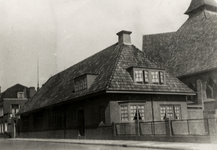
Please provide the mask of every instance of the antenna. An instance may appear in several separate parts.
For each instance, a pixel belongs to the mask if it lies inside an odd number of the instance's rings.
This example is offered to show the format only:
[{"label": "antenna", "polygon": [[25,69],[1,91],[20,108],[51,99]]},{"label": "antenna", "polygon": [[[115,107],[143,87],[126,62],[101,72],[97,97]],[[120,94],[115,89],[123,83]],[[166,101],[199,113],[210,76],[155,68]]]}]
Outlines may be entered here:
[{"label": "antenna", "polygon": [[37,92],[39,89],[39,61],[37,57]]}]

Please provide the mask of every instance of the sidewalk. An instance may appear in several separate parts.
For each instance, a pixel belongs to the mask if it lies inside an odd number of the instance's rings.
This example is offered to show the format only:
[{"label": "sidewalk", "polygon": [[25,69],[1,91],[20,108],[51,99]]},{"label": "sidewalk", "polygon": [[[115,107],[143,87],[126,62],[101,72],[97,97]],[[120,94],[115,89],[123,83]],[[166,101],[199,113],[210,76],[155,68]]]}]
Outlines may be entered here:
[{"label": "sidewalk", "polygon": [[95,140],[77,139],[36,139],[28,138],[30,139],[24,138],[12,138],[7,140],[23,141],[42,142],[62,143],[73,144],[80,144],[95,145],[114,146],[129,147],[148,148],[158,149],[177,150],[217,150],[217,144],[209,144],[191,143],[179,143],[175,142],[173,143],[169,142],[165,142],[147,141],[134,141],[116,140]]}]

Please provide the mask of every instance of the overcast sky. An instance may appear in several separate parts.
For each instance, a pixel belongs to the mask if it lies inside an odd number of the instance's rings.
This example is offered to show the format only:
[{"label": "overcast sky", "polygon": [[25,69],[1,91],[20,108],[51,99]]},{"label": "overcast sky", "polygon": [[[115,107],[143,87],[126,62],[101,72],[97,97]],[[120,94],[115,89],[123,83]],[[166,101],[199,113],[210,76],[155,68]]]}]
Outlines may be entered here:
[{"label": "overcast sky", "polygon": [[117,37],[116,33],[122,30],[127,30],[132,31],[131,38],[134,45],[140,49],[142,48],[142,35],[147,34],[176,31],[185,21],[189,17],[184,14],[192,0],[0,0],[0,22],[1,26],[0,31],[0,84],[2,91],[18,83],[28,86],[37,86],[37,59],[39,60],[40,76],[40,86],[47,81],[48,78],[65,69],[92,55],[117,42]]}]

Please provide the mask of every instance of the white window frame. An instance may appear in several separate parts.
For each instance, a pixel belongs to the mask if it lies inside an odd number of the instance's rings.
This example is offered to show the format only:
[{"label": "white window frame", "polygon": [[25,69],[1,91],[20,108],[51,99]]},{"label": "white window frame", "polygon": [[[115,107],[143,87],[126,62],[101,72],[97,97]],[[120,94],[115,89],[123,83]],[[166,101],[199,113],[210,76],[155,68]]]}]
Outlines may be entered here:
[{"label": "white window frame", "polygon": [[[136,106],[136,111],[135,113],[137,114],[137,118],[140,117],[142,117],[141,120],[139,118],[139,121],[143,121],[145,120],[145,107],[146,103],[145,102],[137,103],[130,102],[128,103],[121,103],[119,104],[120,108],[119,106],[120,110],[119,108],[120,112],[120,121],[123,122],[135,122],[134,118],[133,120],[131,113],[132,114],[131,108],[133,107],[131,106]],[[128,119],[126,120],[122,120],[122,117],[124,111],[124,114],[124,115],[126,115],[126,110],[127,110],[127,117]],[[123,111],[123,110],[122,107],[125,106],[125,109],[127,106],[127,109],[126,109]],[[141,108],[141,106],[144,108],[140,109],[139,110],[139,105]],[[124,116],[124,117],[125,119],[126,117],[126,116]]]},{"label": "white window frame", "polygon": [[[14,116],[19,112],[20,108],[20,105],[18,104],[11,104],[11,111],[12,117],[16,117]],[[17,105],[18,107],[18,109],[13,109],[13,105]],[[13,111],[13,110],[15,110],[14,114]]]},{"label": "white window frame", "polygon": [[[133,78],[135,83],[142,84],[164,84],[166,83],[165,70],[156,69],[152,69],[138,68],[134,68],[133,71]],[[157,74],[157,82],[153,81],[153,74],[152,76],[153,72],[156,77],[156,72]],[[143,78],[138,80],[138,77],[139,79],[141,75],[142,77]]]},{"label": "white window frame", "polygon": [[[17,98],[22,99],[24,98],[24,92],[18,92],[17,94]],[[20,95],[21,95],[21,96],[20,97]]]},{"label": "white window frame", "polygon": [[[182,113],[181,109],[181,105],[177,104],[160,104],[160,120],[165,120],[165,118],[170,118],[172,120],[180,120],[182,119],[182,115],[181,111]],[[170,112],[168,113],[173,115],[172,116],[168,115],[167,108],[168,107],[172,108],[171,107],[173,108],[170,110],[169,110]],[[178,108],[179,109],[179,113],[177,113],[177,109],[175,108]],[[166,109],[163,109],[164,108]]]}]

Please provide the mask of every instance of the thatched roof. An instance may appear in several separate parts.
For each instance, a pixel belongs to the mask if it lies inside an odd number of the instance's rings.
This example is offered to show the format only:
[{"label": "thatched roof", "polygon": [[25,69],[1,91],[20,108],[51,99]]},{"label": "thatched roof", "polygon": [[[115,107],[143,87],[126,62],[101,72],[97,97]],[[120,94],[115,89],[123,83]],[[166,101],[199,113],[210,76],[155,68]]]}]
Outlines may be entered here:
[{"label": "thatched roof", "polygon": [[[156,45],[156,40],[153,39],[159,39],[160,34],[153,36],[148,35],[144,35],[143,40],[143,50],[149,55],[155,59],[160,60],[159,62],[163,66],[167,67],[167,69],[171,71],[176,76],[181,76],[213,69],[217,67],[217,13],[208,9],[204,9],[199,12],[195,12],[195,14],[191,14],[187,21],[182,25],[176,33],[173,33],[172,37],[167,38],[159,40],[157,43],[168,43],[154,49],[152,45]],[[196,6],[202,3],[208,5],[212,5],[214,8],[217,4],[212,0],[207,1],[197,0],[193,0],[188,10],[189,11],[197,8]]]}]

